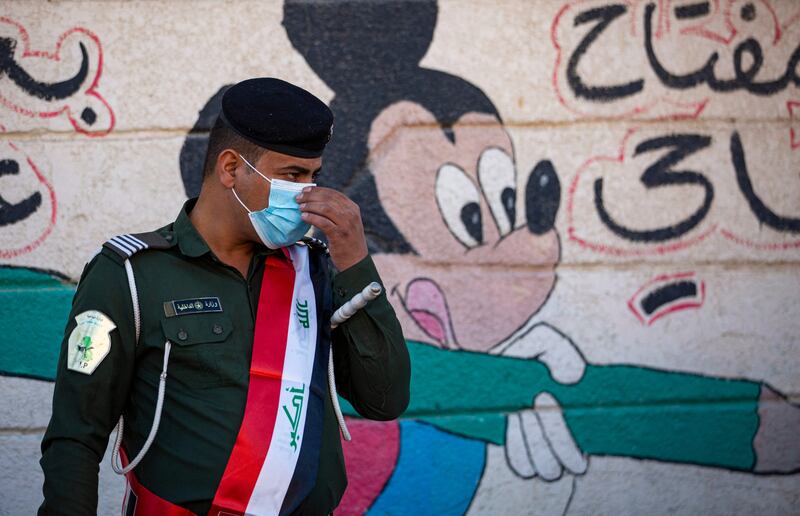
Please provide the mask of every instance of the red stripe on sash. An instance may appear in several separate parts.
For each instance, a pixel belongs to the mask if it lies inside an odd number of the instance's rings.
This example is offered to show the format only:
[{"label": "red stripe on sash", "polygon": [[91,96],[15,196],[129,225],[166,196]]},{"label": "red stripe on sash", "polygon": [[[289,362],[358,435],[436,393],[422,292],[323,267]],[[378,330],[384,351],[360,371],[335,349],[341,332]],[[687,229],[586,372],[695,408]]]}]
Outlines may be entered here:
[{"label": "red stripe on sash", "polygon": [[222,514],[239,515],[244,514],[268,451],[279,407],[281,381],[295,280],[295,272],[291,262],[276,254],[267,256],[257,311],[246,407],[242,423],[233,449],[209,512],[210,516]]},{"label": "red stripe on sash", "polygon": [[[132,471],[125,475],[128,482],[129,491],[133,493],[133,498],[127,490],[123,503],[121,516],[195,516],[193,512],[163,499],[149,490],[140,483]],[[128,462],[127,456],[123,448],[120,448],[120,454],[123,467],[127,466]]]}]

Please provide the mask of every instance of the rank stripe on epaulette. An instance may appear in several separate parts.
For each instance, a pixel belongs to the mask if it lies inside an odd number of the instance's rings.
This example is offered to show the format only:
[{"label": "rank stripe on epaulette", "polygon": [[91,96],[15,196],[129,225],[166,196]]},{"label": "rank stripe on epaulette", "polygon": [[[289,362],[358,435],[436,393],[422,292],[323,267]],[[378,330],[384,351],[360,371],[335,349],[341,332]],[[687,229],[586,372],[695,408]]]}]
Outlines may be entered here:
[{"label": "rank stripe on epaulette", "polygon": [[129,234],[124,234],[111,238],[106,242],[111,245],[124,254],[129,257],[136,253],[149,247],[148,244],[137,238]]},{"label": "rank stripe on epaulette", "polygon": [[124,234],[112,237],[102,245],[123,259],[128,259],[141,251],[156,249],[166,249],[174,245],[172,235],[163,236],[157,232],[144,232],[146,233],[128,234]]}]

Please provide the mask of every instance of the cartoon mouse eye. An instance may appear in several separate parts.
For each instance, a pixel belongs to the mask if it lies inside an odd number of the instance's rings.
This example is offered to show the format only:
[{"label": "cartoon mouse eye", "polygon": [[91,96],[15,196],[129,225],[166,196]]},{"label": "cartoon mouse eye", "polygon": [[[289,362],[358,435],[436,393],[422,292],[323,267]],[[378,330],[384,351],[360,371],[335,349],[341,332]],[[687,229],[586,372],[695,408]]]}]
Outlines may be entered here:
[{"label": "cartoon mouse eye", "polygon": [[462,169],[452,164],[444,164],[438,171],[435,186],[435,193],[438,206],[445,222],[452,234],[468,249],[478,246],[483,243],[482,218],[480,204],[480,194],[477,188]]},{"label": "cartoon mouse eye", "polygon": [[478,166],[478,176],[480,184],[496,224],[501,235],[506,235],[514,228],[516,216],[516,174],[515,165],[511,157],[501,149],[491,148],[483,152],[479,159]]}]

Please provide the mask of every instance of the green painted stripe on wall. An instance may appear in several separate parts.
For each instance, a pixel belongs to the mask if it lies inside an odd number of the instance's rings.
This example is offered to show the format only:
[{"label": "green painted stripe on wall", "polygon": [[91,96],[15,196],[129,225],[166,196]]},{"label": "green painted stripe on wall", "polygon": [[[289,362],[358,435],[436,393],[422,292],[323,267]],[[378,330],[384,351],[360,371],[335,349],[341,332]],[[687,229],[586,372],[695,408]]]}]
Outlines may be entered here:
[{"label": "green painted stripe on wall", "polygon": [[53,380],[63,334],[76,286],[60,280],[47,273],[21,268],[1,267],[0,272],[0,330],[2,336],[0,340],[0,373],[11,375]]},{"label": "green painted stripe on wall", "polygon": [[[580,448],[588,454],[624,456],[750,470],[755,463],[752,442],[758,427],[757,405],[761,385],[753,381],[724,379],[624,365],[600,366],[589,365],[582,380],[574,385],[562,385],[552,380],[543,364],[537,361],[468,352],[445,351],[423,343],[408,341],[413,367],[411,403],[405,417],[428,422],[443,430],[497,444],[505,442],[506,413],[531,407],[536,394],[546,391],[554,395],[564,409],[565,418]],[[53,380],[62,337],[75,287],[46,273],[18,268],[0,268],[0,327],[3,337],[0,341],[0,373]],[[354,414],[352,408],[345,404],[346,412]]]}]

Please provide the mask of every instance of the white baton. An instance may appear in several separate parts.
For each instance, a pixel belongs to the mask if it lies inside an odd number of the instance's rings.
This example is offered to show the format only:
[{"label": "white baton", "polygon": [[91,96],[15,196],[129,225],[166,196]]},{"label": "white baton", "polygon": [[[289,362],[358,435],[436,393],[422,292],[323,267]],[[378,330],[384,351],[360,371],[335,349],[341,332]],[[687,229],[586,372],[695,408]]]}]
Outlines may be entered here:
[{"label": "white baton", "polygon": [[333,315],[331,319],[331,329],[335,328],[351,317],[368,303],[378,297],[382,291],[381,285],[376,282],[372,282],[359,293],[338,309]]},{"label": "white baton", "polygon": [[[333,329],[347,320],[368,303],[378,297],[382,291],[381,285],[376,282],[372,282],[336,311],[331,318],[331,329]],[[333,350],[331,345],[328,364],[328,374],[329,390],[334,410],[343,436],[346,441],[351,441],[351,437],[344,420],[338,400],[338,395],[336,389],[334,371]]]}]

